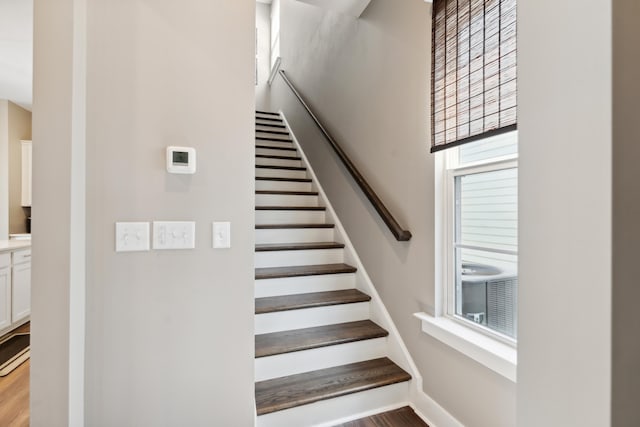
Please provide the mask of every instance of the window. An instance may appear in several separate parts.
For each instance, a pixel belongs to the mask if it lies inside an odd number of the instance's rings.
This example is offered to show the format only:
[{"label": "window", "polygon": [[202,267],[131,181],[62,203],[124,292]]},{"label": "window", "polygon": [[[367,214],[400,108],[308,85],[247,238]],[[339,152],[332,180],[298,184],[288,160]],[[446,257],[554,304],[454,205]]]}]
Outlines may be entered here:
[{"label": "window", "polygon": [[444,208],[446,233],[443,266],[446,284],[445,301],[446,312],[449,317],[497,338],[505,342],[514,344],[517,337],[517,271],[518,267],[517,236],[518,212],[517,205],[517,132],[509,132],[457,147],[440,154],[445,157],[445,204]]}]

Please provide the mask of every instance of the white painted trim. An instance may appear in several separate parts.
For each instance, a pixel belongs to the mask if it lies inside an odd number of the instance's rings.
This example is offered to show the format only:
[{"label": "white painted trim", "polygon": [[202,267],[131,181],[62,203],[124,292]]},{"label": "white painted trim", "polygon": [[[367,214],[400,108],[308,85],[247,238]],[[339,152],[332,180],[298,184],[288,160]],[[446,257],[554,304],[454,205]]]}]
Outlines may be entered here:
[{"label": "white painted trim", "polygon": [[455,349],[470,358],[510,380],[516,383],[517,363],[517,350],[510,346],[469,328],[445,317],[434,317],[424,313],[417,313],[413,315],[422,321],[422,331]]},{"label": "white painted trim", "polygon": [[332,10],[333,12],[340,13],[351,16],[355,18],[359,18],[372,0],[298,0],[300,1],[317,7],[321,7],[328,10]]},{"label": "white painted trim", "polygon": [[331,421],[330,423],[326,423],[314,426],[315,427],[333,427],[353,421],[372,416],[380,413],[385,412],[396,410],[410,405],[411,404],[402,402],[397,404],[389,405],[385,407],[376,409],[372,411],[367,411],[363,412],[336,420]]},{"label": "white painted trim", "polygon": [[355,249],[321,185],[301,146],[282,111],[280,110],[281,117],[292,138],[293,142],[296,147],[319,194],[322,205],[326,206],[326,218],[334,221],[337,241],[345,244],[345,262],[351,264],[357,268],[356,276],[359,289],[371,296],[370,307],[372,320],[378,323],[389,332],[388,341],[388,357],[412,375],[412,379],[409,384],[409,395],[410,403],[415,412],[431,427],[462,427],[463,425],[425,393],[422,386],[423,382],[422,377],[384,304],[366,271]]},{"label": "white painted trim", "polygon": [[69,220],[74,225],[70,228],[69,281],[69,309],[68,332],[69,336],[68,349],[68,427],[83,427],[85,422],[85,366],[86,298],[86,149],[86,143],[87,53],[87,0],[74,0],[73,5],[73,58],[71,154],[71,163],[70,167],[71,179]]},{"label": "white painted trim", "polygon": [[279,55],[276,59],[271,71],[268,81],[269,86],[271,86],[273,81],[277,75],[277,73],[280,67],[281,63],[281,58]]},{"label": "white painted trim", "polygon": [[[424,392],[418,392],[410,396],[411,401],[409,405],[420,418],[431,427],[463,427],[465,426],[450,414],[434,400]],[[428,417],[423,414],[428,413]]]}]

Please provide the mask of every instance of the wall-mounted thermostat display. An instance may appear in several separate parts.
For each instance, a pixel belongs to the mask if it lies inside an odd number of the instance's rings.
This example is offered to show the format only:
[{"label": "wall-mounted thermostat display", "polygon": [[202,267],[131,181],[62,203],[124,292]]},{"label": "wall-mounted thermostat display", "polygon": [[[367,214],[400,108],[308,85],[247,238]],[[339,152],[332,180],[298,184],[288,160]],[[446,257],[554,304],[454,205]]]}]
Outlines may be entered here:
[{"label": "wall-mounted thermostat display", "polygon": [[168,146],[166,152],[166,162],[167,172],[178,174],[194,174],[196,171],[196,152],[194,148],[188,147]]}]

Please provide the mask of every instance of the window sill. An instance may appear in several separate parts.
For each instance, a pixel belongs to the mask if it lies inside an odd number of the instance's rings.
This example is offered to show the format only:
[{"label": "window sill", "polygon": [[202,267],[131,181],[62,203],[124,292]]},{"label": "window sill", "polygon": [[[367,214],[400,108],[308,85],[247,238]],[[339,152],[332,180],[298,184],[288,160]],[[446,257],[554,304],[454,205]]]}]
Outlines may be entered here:
[{"label": "window sill", "polygon": [[444,343],[479,363],[512,381],[516,383],[517,350],[505,344],[473,330],[445,317],[434,317],[426,313],[421,312],[413,315],[422,321],[422,331]]}]

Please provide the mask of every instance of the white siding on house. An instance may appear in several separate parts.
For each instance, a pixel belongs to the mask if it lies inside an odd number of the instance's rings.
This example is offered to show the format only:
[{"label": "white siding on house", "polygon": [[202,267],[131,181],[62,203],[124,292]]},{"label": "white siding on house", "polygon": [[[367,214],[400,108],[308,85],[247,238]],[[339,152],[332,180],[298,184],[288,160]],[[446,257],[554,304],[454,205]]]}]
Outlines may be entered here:
[{"label": "white siding on house", "polygon": [[472,143],[466,144],[459,147],[458,154],[458,161],[460,165],[464,165],[486,160],[500,158],[506,156],[516,155],[518,153],[517,132],[510,132]]},{"label": "white siding on house", "polygon": [[[460,176],[456,178],[456,190],[457,244],[506,251],[517,251],[518,236],[517,229],[518,208],[517,203],[517,168],[511,168]],[[517,256],[491,252],[462,249],[462,261],[476,262],[491,265],[512,271],[517,270]]]}]

